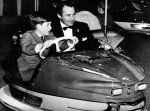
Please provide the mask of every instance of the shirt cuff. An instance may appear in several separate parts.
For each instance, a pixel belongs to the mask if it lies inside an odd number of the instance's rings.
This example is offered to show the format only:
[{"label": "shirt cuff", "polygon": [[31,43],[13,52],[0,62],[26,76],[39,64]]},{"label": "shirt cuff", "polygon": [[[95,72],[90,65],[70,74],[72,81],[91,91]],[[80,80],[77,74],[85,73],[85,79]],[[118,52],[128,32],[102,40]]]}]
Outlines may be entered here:
[{"label": "shirt cuff", "polygon": [[39,53],[41,49],[42,49],[41,44],[37,44],[35,47],[35,52],[38,53]]}]

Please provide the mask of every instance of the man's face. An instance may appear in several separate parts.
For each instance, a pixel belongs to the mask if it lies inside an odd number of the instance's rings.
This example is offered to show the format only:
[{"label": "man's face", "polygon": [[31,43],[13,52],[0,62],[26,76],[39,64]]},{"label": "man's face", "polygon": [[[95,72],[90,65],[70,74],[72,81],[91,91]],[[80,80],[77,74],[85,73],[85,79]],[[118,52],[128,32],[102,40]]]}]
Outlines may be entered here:
[{"label": "man's face", "polygon": [[75,18],[75,11],[74,7],[72,7],[64,6],[62,10],[62,15],[58,15],[58,16],[63,23],[68,26],[72,26],[74,22]]}]

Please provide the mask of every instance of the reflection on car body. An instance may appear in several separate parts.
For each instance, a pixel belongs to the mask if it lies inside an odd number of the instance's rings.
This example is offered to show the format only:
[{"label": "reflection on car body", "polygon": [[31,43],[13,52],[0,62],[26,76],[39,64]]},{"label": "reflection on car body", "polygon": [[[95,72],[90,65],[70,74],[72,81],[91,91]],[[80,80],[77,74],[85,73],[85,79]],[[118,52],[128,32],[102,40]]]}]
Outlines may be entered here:
[{"label": "reflection on car body", "polygon": [[147,85],[143,80],[145,76],[143,69],[135,62],[128,57],[119,53],[117,53],[111,50],[107,51],[100,49],[99,50],[85,51],[71,51],[62,53],[52,56],[45,58],[38,66],[34,73],[31,81],[27,83],[22,81],[15,81],[10,79],[11,82],[0,90],[0,99],[3,104],[15,110],[19,110],[30,111],[30,110],[39,111],[47,110],[52,111],[77,111],[81,110],[96,111],[112,111],[110,110],[119,111],[135,110],[140,111],[146,111],[145,104],[145,98],[143,92],[146,89]]}]

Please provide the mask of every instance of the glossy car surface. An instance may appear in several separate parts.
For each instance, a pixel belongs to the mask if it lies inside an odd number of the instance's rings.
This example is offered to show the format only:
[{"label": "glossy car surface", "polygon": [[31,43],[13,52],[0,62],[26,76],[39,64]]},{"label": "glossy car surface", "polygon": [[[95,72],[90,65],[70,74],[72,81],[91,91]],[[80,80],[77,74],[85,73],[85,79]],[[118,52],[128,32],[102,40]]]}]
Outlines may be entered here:
[{"label": "glossy car surface", "polygon": [[[119,53],[115,53],[114,51],[105,51],[100,49],[93,51],[73,51],[60,54],[46,58],[37,68],[34,73],[31,81],[27,83],[23,82],[12,81],[9,85],[2,88],[0,92],[0,99],[2,103],[11,108],[17,110],[33,110],[63,111],[79,111],[83,110],[96,111],[113,111],[125,111],[129,110],[142,111],[146,111],[145,106],[145,99],[143,91],[148,86],[142,80],[144,79],[145,75],[142,68],[137,64],[129,58]],[[18,101],[14,105],[12,101]],[[17,104],[22,104],[20,108]],[[5,100],[6,96],[8,101]]]}]

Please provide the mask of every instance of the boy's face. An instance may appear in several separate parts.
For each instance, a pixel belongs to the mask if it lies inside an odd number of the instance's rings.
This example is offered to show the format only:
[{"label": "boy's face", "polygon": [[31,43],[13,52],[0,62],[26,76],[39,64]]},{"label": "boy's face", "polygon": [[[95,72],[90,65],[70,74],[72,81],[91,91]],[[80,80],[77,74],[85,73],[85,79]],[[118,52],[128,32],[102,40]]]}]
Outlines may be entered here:
[{"label": "boy's face", "polygon": [[74,7],[64,6],[62,10],[62,15],[58,15],[58,16],[63,23],[68,26],[72,26],[74,22],[75,18],[75,11]]},{"label": "boy's face", "polygon": [[51,26],[51,22],[45,22],[41,24],[39,28],[38,28],[41,34],[44,35],[49,35],[50,30],[51,32],[52,27]]}]

